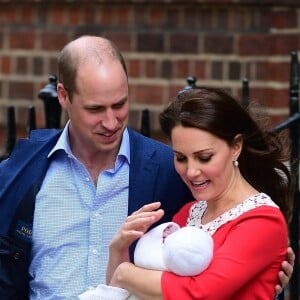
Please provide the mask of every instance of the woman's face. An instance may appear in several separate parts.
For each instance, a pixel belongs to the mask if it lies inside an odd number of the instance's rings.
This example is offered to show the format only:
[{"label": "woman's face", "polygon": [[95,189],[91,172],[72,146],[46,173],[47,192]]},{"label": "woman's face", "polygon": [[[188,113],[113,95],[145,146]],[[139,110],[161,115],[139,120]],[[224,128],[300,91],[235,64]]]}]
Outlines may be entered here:
[{"label": "woman's face", "polygon": [[207,201],[220,199],[230,188],[234,181],[234,176],[237,170],[233,163],[238,157],[241,147],[241,141],[231,147],[223,140],[205,131],[195,128],[176,126],[171,133],[171,137],[174,154],[174,161],[176,170],[190,189],[196,200],[205,200]]}]

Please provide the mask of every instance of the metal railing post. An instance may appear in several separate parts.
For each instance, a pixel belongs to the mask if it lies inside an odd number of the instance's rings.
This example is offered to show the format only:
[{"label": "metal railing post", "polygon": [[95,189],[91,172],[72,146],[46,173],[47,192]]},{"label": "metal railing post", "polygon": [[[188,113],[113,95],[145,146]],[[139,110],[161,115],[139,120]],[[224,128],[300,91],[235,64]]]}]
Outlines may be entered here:
[{"label": "metal railing post", "polygon": [[61,110],[62,110],[58,100],[57,93],[57,77],[56,75],[53,75],[49,76],[49,82],[44,88],[39,91],[38,97],[44,102],[44,106],[46,123],[46,128],[60,128],[60,126]]},{"label": "metal railing post", "polygon": [[35,109],[34,107],[30,107],[28,110],[28,114],[27,127],[27,131],[28,137],[31,131],[32,130],[36,129],[36,120]]},{"label": "metal railing post", "polygon": [[[290,126],[291,152],[291,170],[292,174],[295,179],[295,190],[291,224],[290,225],[290,234],[291,246],[295,253],[295,267],[290,283],[290,299],[299,299],[299,201],[300,197],[299,186],[299,129],[298,122]],[[298,60],[297,53],[293,51],[291,54],[290,95],[290,117],[294,116],[299,114],[299,75]]]},{"label": "metal railing post", "polygon": [[141,122],[141,126],[140,133],[147,137],[150,137],[150,120],[149,111],[148,109],[144,109],[142,112]]},{"label": "metal railing post", "polygon": [[249,86],[249,82],[248,78],[244,78],[242,81],[242,103],[243,107],[247,108],[249,104],[250,98]]},{"label": "metal railing post", "polygon": [[7,129],[6,142],[5,151],[7,156],[9,156],[16,142],[16,124],[15,113],[15,109],[13,106],[9,106],[7,110]]}]

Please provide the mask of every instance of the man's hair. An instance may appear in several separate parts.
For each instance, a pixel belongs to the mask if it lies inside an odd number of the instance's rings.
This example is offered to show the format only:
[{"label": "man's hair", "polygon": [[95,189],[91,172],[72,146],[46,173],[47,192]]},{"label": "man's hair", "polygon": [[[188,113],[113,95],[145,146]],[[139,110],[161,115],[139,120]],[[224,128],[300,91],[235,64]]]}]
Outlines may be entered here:
[{"label": "man's hair", "polygon": [[58,81],[63,84],[70,97],[70,101],[72,101],[73,95],[76,91],[76,79],[78,70],[81,64],[87,61],[91,61],[96,65],[102,63],[104,59],[115,59],[119,61],[127,77],[128,76],[126,64],[123,56],[117,47],[113,42],[108,39],[98,36],[84,35],[72,41],[65,46],[61,51],[58,57]]}]

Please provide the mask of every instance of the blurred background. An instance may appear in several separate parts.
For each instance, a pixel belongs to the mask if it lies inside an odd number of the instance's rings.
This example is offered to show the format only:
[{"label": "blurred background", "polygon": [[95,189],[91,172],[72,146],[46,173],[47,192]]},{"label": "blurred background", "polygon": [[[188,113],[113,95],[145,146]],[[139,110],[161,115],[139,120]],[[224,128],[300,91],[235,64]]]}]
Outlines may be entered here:
[{"label": "blurred background", "polygon": [[37,127],[44,127],[43,103],[38,97],[39,92],[48,82],[49,75],[56,74],[56,60],[58,52],[67,42],[82,34],[94,34],[104,36],[113,40],[124,54],[129,72],[131,113],[130,124],[134,127],[138,127],[141,111],[145,108],[149,109],[152,131],[159,130],[157,115],[179,90],[185,86],[187,76],[195,76],[199,85],[221,86],[230,89],[233,94],[240,97],[243,78],[248,77],[250,88],[250,98],[265,105],[274,125],[288,116],[288,108],[290,69],[290,52],[300,50],[300,0],[186,0],[182,1],[162,0],[139,0],[107,1],[79,0],[1,1],[0,2],[0,125],[5,124],[6,108],[10,105],[16,107],[16,123],[21,127],[26,124],[28,106],[36,107]]}]

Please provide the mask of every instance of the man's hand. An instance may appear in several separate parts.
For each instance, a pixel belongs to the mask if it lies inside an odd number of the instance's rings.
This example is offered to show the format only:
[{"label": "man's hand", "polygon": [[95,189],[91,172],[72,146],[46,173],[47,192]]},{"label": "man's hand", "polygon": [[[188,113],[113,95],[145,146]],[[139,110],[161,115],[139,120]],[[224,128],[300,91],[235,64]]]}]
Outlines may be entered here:
[{"label": "man's hand", "polygon": [[290,247],[288,247],[286,261],[283,261],[281,266],[282,268],[279,273],[279,278],[280,284],[277,284],[275,287],[275,292],[277,295],[281,293],[286,286],[287,286],[292,275],[295,261],[295,254],[292,248]]}]

